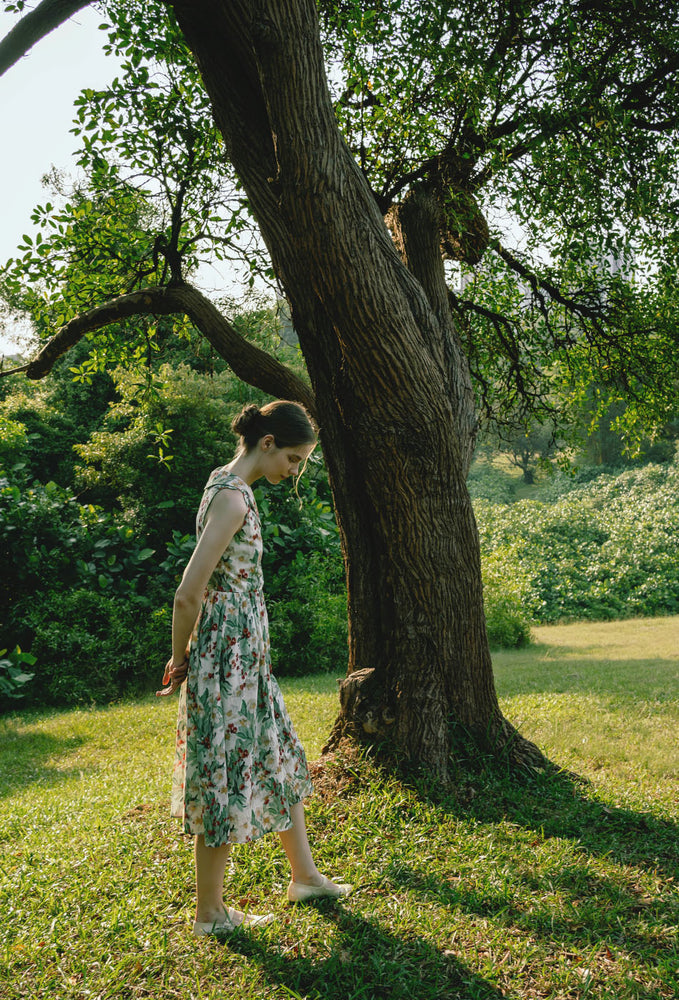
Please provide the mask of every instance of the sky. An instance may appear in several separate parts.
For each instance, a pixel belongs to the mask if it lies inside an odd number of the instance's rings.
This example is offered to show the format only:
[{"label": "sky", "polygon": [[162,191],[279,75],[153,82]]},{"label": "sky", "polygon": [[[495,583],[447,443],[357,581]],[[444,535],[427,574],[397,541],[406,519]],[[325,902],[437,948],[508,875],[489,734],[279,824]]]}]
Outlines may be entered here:
[{"label": "sky", "polygon": [[[40,180],[52,165],[75,176],[77,172],[73,155],[77,145],[77,138],[69,133],[74,115],[73,103],[81,89],[104,87],[120,69],[114,58],[103,55],[106,33],[97,29],[103,20],[102,15],[90,8],[85,8],[35,45],[29,53],[0,77],[0,263],[14,255],[23,234],[32,231],[30,217],[32,208],[49,200]],[[16,22],[17,16],[0,12],[0,37],[4,37]],[[0,354],[16,351],[14,343],[0,332]]]}]

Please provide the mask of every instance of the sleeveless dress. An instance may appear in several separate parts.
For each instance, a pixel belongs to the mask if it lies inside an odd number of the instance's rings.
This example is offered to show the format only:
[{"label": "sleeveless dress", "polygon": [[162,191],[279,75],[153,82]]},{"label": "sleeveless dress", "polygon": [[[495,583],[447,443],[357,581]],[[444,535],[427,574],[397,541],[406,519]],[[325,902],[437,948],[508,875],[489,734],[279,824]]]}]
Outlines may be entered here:
[{"label": "sleeveless dress", "polygon": [[305,754],[286,710],[278,683],[271,674],[267,615],[263,593],[261,524],[252,491],[244,481],[224,468],[218,468],[208,478],[197,516],[197,538],[202,532],[210,503],[220,489],[238,490],[246,501],[247,511],[243,525],[233,537],[208,582],[190,645],[188,675],[180,690],[171,812],[183,821],[184,833],[203,834],[207,846],[251,841],[271,831],[281,831],[291,828],[290,807],[311,793],[312,787]]}]

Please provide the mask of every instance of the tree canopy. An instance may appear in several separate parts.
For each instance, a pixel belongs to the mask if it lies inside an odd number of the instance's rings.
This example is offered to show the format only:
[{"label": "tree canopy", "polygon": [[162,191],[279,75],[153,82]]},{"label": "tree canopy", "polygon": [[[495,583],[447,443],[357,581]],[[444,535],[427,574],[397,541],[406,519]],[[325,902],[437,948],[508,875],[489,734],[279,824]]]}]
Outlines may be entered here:
[{"label": "tree canopy", "polygon": [[[592,380],[606,389],[601,406],[626,401],[629,428],[663,421],[676,407],[677,286],[675,277],[677,192],[676,133],[679,122],[677,25],[672,4],[560,2],[384,2],[376,3],[318,3],[328,73],[338,124],[382,212],[397,228],[408,203],[424,191],[435,199],[442,256],[447,262],[449,302],[463,336],[481,409],[489,419],[525,418],[531,409],[554,409],[555,393],[581,392]],[[47,203],[33,217],[43,230],[8,272],[5,286],[31,285],[27,305],[40,315],[35,283],[69,307],[55,310],[49,331],[109,297],[153,284],[163,286],[192,278],[200,259],[246,258],[249,275],[271,271],[225,152],[193,59],[172,16],[171,4],[103,4],[110,25],[106,44],[124,60],[125,74],[103,92],[84,90],[77,104],[74,131],[82,142],[79,160],[97,197],[78,199],[78,227],[87,213],[96,232],[95,246],[66,249],[77,228]],[[143,194],[144,219],[128,217],[132,190]],[[54,266],[62,251],[71,255],[69,268]],[[66,15],[79,4],[61,5]]]}]

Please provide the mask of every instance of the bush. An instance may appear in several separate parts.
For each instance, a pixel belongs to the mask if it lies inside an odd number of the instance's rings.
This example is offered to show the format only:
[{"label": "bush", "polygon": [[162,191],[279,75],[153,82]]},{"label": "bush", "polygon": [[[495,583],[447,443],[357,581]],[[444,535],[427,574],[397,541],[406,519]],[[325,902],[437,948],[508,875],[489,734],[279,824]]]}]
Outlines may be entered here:
[{"label": "bush", "polygon": [[604,474],[588,482],[565,481],[566,492],[549,503],[525,500],[509,506],[478,500],[475,504],[484,564],[501,552],[506,565],[502,575],[507,582],[515,578],[523,580],[522,602],[528,617],[537,622],[585,619],[596,620],[679,613],[679,561],[676,557],[676,540],[679,534],[679,465],[675,462],[665,466],[650,465],[616,474]]},{"label": "bush", "polygon": [[8,417],[0,411],[0,469],[10,469],[19,462],[26,447],[27,441],[27,432],[24,424]]},{"label": "bush", "polygon": [[77,582],[76,559],[86,551],[88,542],[85,529],[79,518],[79,506],[74,496],[54,483],[28,485],[22,477],[14,475],[11,481],[6,477],[0,478],[0,564],[12,570],[0,574],[0,645],[12,648],[16,645],[28,646],[27,637],[20,628],[17,616],[23,603],[34,599],[58,583],[68,589]]},{"label": "bush", "polygon": [[228,371],[210,378],[181,364],[174,368],[164,365],[142,385],[137,373],[117,370],[114,381],[121,400],[111,405],[101,429],[94,432],[86,443],[75,446],[82,462],[75,469],[76,486],[95,504],[120,513],[121,519],[139,534],[149,538],[153,547],[163,544],[173,530],[192,532],[203,486],[212,470],[230,459],[237,443],[229,429],[231,418],[242,405],[241,398],[235,398],[234,378]]},{"label": "bush", "polygon": [[[43,481],[53,480],[64,486],[72,485],[75,457],[73,445],[87,438],[90,429],[84,419],[77,418],[69,408],[63,406],[55,387],[59,384],[50,381],[45,383],[25,383],[20,391],[15,391],[0,403],[0,467],[7,471],[17,462],[21,462],[27,478]],[[6,425],[23,428],[22,441],[16,439],[8,445]]]},{"label": "bush", "polygon": [[346,673],[348,657],[347,610],[342,567],[332,555],[318,551],[306,556],[299,552],[288,567],[280,570],[267,589],[274,592],[268,601],[272,664],[275,673],[282,676],[294,676],[322,671],[342,674]]},{"label": "bush", "polygon": [[513,548],[509,546],[490,553],[482,564],[486,626],[490,646],[496,648],[515,648],[527,645],[530,641],[530,618],[526,610],[526,599],[528,587],[528,579],[518,569]]},{"label": "bush", "polygon": [[11,653],[6,649],[0,650],[0,708],[4,707],[10,699],[19,699],[25,694],[25,685],[33,679],[34,673],[26,673],[25,666],[32,666],[35,662],[35,658],[30,654],[22,652],[18,646]]},{"label": "bush", "polygon": [[35,679],[28,691],[28,701],[33,704],[64,705],[108,702],[122,695],[137,694],[160,682],[163,665],[169,655],[171,614],[165,609],[152,613],[124,601],[87,590],[78,589],[71,592],[50,592],[26,614],[26,621],[33,634],[31,650],[35,660]]},{"label": "bush", "polygon": [[124,688],[124,682],[133,669],[136,643],[127,609],[118,600],[85,590],[49,592],[26,615],[26,622],[33,634],[31,650],[36,659],[36,678],[30,693],[30,700],[35,703],[66,705],[108,701],[118,696]]},{"label": "bush", "polygon": [[174,564],[167,567],[130,527],[118,524],[113,515],[91,505],[81,505],[70,491],[53,483],[28,485],[19,473],[0,481],[0,559],[12,572],[0,574],[0,645],[11,649],[19,645],[37,659],[35,677],[22,691],[30,702],[45,704],[73,704],[85,701],[107,701],[126,692],[145,689],[158,680],[170,646],[170,602],[175,585]]}]

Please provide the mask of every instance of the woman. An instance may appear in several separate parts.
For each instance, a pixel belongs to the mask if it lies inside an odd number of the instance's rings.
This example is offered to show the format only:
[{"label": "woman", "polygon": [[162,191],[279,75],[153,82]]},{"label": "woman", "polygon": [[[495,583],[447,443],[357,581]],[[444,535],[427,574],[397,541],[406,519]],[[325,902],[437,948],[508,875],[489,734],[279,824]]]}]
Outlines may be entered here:
[{"label": "woman", "polygon": [[253,915],[225,906],[222,897],[225,868],[231,844],[253,840],[271,831],[277,831],[293,871],[286,895],[291,902],[348,895],[352,887],[326,879],[316,868],[307,838],[302,800],[312,791],[305,754],[286,711],[278,684],[271,674],[267,615],[263,596],[261,526],[251,487],[261,476],[273,484],[296,474],[316,445],[316,433],[307,412],[297,403],[278,401],[262,407],[247,406],[231,425],[241,441],[233,461],[213,471],[207,483],[197,516],[197,544],[175,596],[172,631],[172,657],[165,666],[163,695],[169,695],[181,685],[171,813],[182,818],[185,832],[194,834],[197,900],[193,934],[224,934],[239,926],[257,926],[273,920],[273,914]]}]

